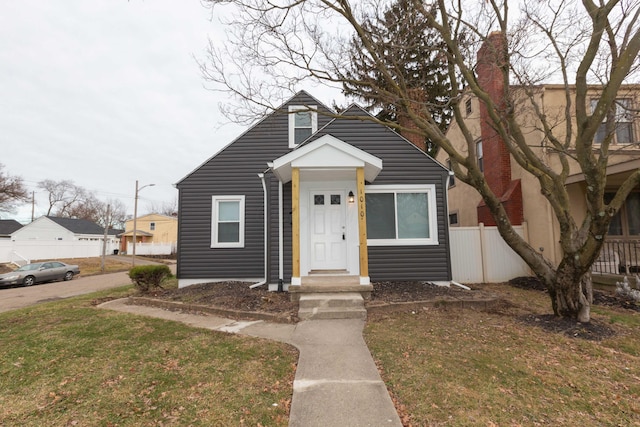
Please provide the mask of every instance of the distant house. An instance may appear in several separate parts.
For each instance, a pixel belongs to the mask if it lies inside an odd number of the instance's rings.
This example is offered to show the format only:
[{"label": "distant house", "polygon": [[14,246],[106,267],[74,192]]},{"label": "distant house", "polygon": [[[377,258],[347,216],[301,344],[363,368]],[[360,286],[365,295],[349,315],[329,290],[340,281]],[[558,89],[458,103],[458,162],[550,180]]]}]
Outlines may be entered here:
[{"label": "distant house", "polygon": [[178,278],[180,287],[211,281],[237,279],[296,286],[319,276],[343,276],[337,279],[370,287],[370,282],[392,280],[450,281],[451,274],[446,206],[446,186],[448,170],[406,139],[387,127],[361,118],[370,114],[355,105],[344,111],[341,118],[333,118],[330,110],[305,92],[300,92],[176,184],[179,194]]},{"label": "distant house", "polygon": [[11,238],[11,234],[24,226],[16,220],[0,220],[0,239],[7,239]]},{"label": "distant house", "polygon": [[[103,240],[104,236],[104,228],[93,222],[83,219],[64,218],[49,216],[43,216],[15,231],[10,238],[15,241],[50,241],[54,240],[61,241],[92,241]],[[111,244],[119,241],[117,234],[122,230],[108,230],[108,240]]]},{"label": "distant house", "polygon": [[[136,241],[139,243],[168,244],[175,247],[178,235],[178,217],[152,213],[150,214],[138,217],[136,221]],[[128,245],[132,244],[133,238],[134,220],[132,219],[125,222],[125,232],[120,234],[121,240],[121,251],[127,251]]]},{"label": "distant house", "polygon": [[0,239],[0,262],[24,263],[33,260],[95,257],[100,256],[104,253],[109,254],[119,247],[120,239],[116,236],[122,230],[108,230],[106,243],[104,240],[104,228],[88,220],[47,216],[43,216],[13,232],[10,239]]}]

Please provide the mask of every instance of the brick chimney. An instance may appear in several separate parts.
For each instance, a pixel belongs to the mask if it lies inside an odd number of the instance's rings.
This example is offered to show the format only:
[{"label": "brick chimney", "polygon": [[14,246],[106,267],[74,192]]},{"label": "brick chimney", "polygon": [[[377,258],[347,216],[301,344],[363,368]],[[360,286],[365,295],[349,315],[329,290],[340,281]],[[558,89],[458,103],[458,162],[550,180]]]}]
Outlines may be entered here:
[{"label": "brick chimney", "polygon": [[[520,225],[523,221],[523,207],[520,180],[512,180],[510,155],[503,140],[495,129],[489,114],[488,107],[480,101],[480,122],[483,156],[484,174],[490,188],[501,200],[512,225]],[[496,106],[498,115],[503,115],[506,106],[505,93],[506,89],[503,69],[506,65],[508,60],[506,39],[501,32],[492,32],[478,50],[476,72],[479,85],[488,93]],[[477,207],[478,221],[488,225],[496,225],[485,204],[481,202]]]},{"label": "brick chimney", "polygon": [[[399,112],[398,117],[398,122],[404,129],[400,132],[402,136],[421,150],[426,152],[426,146],[425,137],[418,131],[411,131],[419,129],[414,121],[409,117],[407,113]],[[410,89],[407,94],[410,99],[409,108],[416,114],[422,114],[421,112],[425,99],[424,89],[420,88],[416,88],[414,89]]]}]

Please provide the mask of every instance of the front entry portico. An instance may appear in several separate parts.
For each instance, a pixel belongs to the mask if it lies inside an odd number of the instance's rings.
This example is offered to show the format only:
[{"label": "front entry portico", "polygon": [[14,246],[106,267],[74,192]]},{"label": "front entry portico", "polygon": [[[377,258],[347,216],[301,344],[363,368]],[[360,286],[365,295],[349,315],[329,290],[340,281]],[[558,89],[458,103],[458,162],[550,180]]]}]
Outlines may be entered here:
[{"label": "front entry portico", "polygon": [[302,146],[273,162],[273,171],[282,183],[291,182],[292,194],[292,273],[291,286],[301,285],[304,277],[309,277],[314,274],[340,274],[357,278],[360,285],[369,285],[366,231],[366,217],[364,184],[374,180],[382,169],[382,160],[328,134],[318,139]]}]

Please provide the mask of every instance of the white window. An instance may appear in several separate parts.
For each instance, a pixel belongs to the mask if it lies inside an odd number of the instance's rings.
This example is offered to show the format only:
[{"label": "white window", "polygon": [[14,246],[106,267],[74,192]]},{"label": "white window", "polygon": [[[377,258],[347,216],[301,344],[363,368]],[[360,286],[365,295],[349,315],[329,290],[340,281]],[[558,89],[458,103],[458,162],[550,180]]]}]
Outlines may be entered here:
[{"label": "white window", "polygon": [[477,163],[480,171],[484,173],[483,160],[483,150],[482,141],[480,140],[476,142],[476,149]]},{"label": "white window", "polygon": [[156,224],[154,223],[156,222],[151,222],[150,225],[150,231],[155,231]]},{"label": "white window", "polygon": [[435,193],[435,185],[405,185],[401,186],[387,185],[371,185],[366,187],[367,238],[368,245],[375,246],[398,245],[433,245],[438,244],[437,235],[437,223]]},{"label": "white window", "polygon": [[289,106],[289,148],[294,148],[314,133],[317,129],[317,117],[316,106]]},{"label": "white window", "polygon": [[[635,142],[633,132],[633,112],[631,99],[626,98],[615,99],[614,107],[614,129],[611,141],[612,144],[630,144]],[[593,141],[598,144],[602,143],[607,137],[607,118],[605,117],[600,125]],[[593,113],[599,99],[591,99],[591,112]]]},{"label": "white window", "polygon": [[245,201],[245,196],[212,196],[212,235],[211,248],[239,248],[244,247],[244,229],[245,215],[244,211]]}]

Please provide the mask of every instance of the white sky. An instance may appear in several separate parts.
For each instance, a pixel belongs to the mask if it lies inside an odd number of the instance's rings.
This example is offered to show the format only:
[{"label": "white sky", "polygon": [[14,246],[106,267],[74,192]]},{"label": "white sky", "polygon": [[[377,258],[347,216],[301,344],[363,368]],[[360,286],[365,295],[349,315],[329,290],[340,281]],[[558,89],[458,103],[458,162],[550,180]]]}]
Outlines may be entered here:
[{"label": "white sky", "polygon": [[[36,191],[36,217],[47,213],[46,193],[36,188],[37,182],[45,179],[70,180],[95,193],[101,199],[121,199],[132,215],[136,178],[142,185],[157,184],[140,191],[138,214],[146,213],[151,203],[171,202],[178,194],[172,185],[238,136],[245,129],[225,122],[216,105],[224,100],[221,94],[206,90],[194,56],[203,60],[208,38],[221,39],[222,29],[217,20],[210,21],[210,11],[197,0],[67,0],[63,2],[5,1],[0,6],[0,160],[8,174],[21,176],[30,191]],[[31,205],[25,205],[16,216],[3,214],[3,218],[14,218],[22,222],[30,221]]]}]

